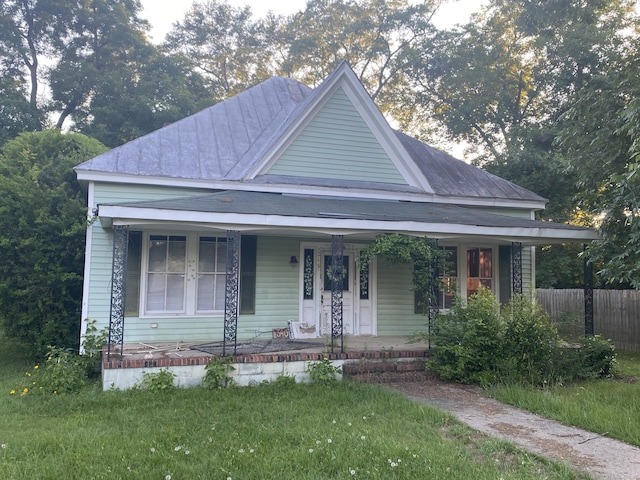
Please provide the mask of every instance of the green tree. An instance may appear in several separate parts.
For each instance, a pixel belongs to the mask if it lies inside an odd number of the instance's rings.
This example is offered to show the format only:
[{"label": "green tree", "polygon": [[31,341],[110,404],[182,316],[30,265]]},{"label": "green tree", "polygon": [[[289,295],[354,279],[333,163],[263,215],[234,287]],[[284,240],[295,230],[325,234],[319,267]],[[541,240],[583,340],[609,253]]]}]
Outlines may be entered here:
[{"label": "green tree", "polygon": [[[540,219],[584,224],[588,219],[576,198],[581,188],[572,158],[558,138],[565,128],[563,114],[570,108],[578,94],[614,65],[623,53],[630,33],[628,27],[633,21],[632,10],[633,2],[626,0],[598,0],[591,2],[576,0],[548,1],[512,0],[492,0],[484,10],[473,18],[473,22],[454,30],[441,32],[424,50],[416,52],[409,74],[417,93],[417,102],[425,107],[423,121],[436,120],[451,140],[468,142],[477,162],[489,171],[550,199],[547,209],[539,214]],[[537,257],[539,272],[549,279],[557,276],[543,270],[563,253],[572,251],[571,247],[555,246],[544,250]],[[573,254],[572,272],[581,269],[582,261]]]},{"label": "green tree", "polygon": [[91,101],[99,95],[98,88],[103,85],[109,84],[117,88],[120,78],[128,79],[132,75],[128,68],[140,60],[140,52],[149,47],[145,33],[148,28],[148,23],[139,17],[142,8],[139,0],[93,0],[89,2],[82,2],[73,12],[74,20],[59,60],[49,75],[54,109],[60,112],[56,124],[56,128],[62,128],[67,118],[74,113],[77,120],[90,116]]},{"label": "green tree", "polygon": [[282,32],[286,46],[286,53],[279,68],[282,74],[296,78],[309,85],[317,85],[344,60],[348,61],[359,79],[382,111],[391,115],[404,126],[410,125],[415,111],[407,97],[410,89],[404,74],[410,60],[410,54],[419,47],[430,51],[430,41],[436,30],[431,20],[441,2],[436,0],[429,0],[417,3],[404,0],[309,0],[304,10],[288,18]]},{"label": "green tree", "polygon": [[68,34],[73,18],[73,11],[77,4],[75,0],[33,0],[29,1],[13,0],[3,0],[0,4],[0,72],[5,90],[11,82],[14,87],[0,92],[1,94],[9,93],[9,97],[1,96],[2,102],[13,97],[14,92],[25,93],[29,107],[27,111],[20,106],[20,115],[24,116],[28,113],[30,117],[26,123],[29,128],[35,125],[41,127],[45,120],[46,106],[40,104],[40,88],[43,82],[43,72],[42,63],[45,58],[52,58],[60,51]]},{"label": "green tree", "polygon": [[635,288],[640,288],[640,161],[640,83],[636,74],[640,65],[640,40],[635,36],[630,42],[627,56],[598,77],[577,95],[577,100],[564,116],[565,123],[561,138],[562,145],[568,149],[574,160],[573,166],[579,178],[580,192],[578,196],[581,208],[598,219],[597,226],[603,240],[592,245],[589,252],[590,259],[601,265],[600,272],[609,283],[631,284]]},{"label": "green tree", "polygon": [[73,171],[74,166],[105,151],[105,147],[95,140],[78,134],[62,134],[58,131],[49,130],[44,132],[24,133],[5,144],[0,154],[0,268],[0,324],[7,335],[22,341],[31,347],[36,355],[43,356],[47,345],[70,347],[77,346],[80,321],[84,243],[87,219],[86,200]]},{"label": "green tree", "polygon": [[184,20],[176,23],[167,36],[165,48],[173,54],[180,54],[191,60],[193,69],[208,78],[212,97],[219,100],[240,92],[272,76],[274,71],[270,55],[272,49],[266,40],[267,36],[267,22],[260,20],[253,20],[250,7],[234,7],[224,1],[208,0],[202,3],[196,2],[186,14]]},{"label": "green tree", "polygon": [[103,78],[94,88],[95,95],[80,115],[74,115],[75,124],[73,130],[78,131],[98,140],[110,147],[115,147],[195,113],[214,103],[204,78],[190,68],[190,62],[178,55],[169,55],[154,47],[150,46],[144,53],[144,57],[139,62],[125,66],[118,70],[106,73]]}]

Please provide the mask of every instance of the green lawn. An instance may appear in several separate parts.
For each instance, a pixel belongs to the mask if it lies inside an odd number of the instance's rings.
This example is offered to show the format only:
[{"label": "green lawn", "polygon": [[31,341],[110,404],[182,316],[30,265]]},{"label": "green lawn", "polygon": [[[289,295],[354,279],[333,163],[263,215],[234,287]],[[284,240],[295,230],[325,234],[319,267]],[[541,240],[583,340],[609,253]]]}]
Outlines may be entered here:
[{"label": "green lawn", "polygon": [[200,388],[159,393],[145,391],[101,392],[94,386],[78,394],[49,396],[9,394],[33,367],[13,345],[5,343],[0,346],[0,478],[5,479],[199,479],[341,479],[355,478],[378,479],[540,479],[564,479],[587,478],[569,470],[566,466],[545,461],[517,450],[508,443],[486,438],[463,426],[443,412],[411,402],[385,388],[343,382],[324,387],[316,385],[268,385],[213,391]]},{"label": "green lawn", "polygon": [[490,394],[499,400],[562,422],[566,424],[576,426],[600,434],[604,434],[640,447],[640,382],[640,353],[618,352],[615,378],[606,380],[592,380],[566,386],[559,386],[544,390],[508,386],[491,389]]}]

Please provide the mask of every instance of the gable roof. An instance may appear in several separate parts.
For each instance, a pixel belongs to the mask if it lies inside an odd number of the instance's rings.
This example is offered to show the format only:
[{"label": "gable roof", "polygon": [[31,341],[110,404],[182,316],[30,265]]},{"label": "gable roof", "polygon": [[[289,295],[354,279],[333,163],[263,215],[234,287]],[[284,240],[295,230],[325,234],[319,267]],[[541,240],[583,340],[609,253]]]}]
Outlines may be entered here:
[{"label": "gable roof", "polygon": [[[192,182],[196,187],[227,188],[273,191],[273,185],[288,186],[289,191],[314,186],[319,188],[382,192],[395,195],[403,194],[422,197],[422,201],[445,201],[455,203],[494,202],[500,200],[524,205],[528,208],[543,208],[546,200],[532,192],[456,159],[449,155],[401,133],[393,131],[349,66],[344,61],[319,87],[312,89],[293,79],[275,77],[200,112],[123,145],[79,165],[75,169],[80,180],[126,181],[130,183],[165,184],[179,180],[183,186]],[[406,182],[376,181],[355,175],[344,178],[324,178],[312,174],[305,176],[280,174],[272,167],[302,134],[338,91],[344,93],[388,160]],[[353,170],[363,169],[352,165]]]}]

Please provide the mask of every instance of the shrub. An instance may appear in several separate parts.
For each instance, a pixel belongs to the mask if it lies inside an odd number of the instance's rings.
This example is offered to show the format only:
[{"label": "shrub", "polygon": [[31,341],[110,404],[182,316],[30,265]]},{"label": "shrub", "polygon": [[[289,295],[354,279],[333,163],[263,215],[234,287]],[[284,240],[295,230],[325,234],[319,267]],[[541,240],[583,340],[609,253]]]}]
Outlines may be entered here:
[{"label": "shrub", "polygon": [[86,194],[81,187],[73,170],[74,166],[105,151],[105,147],[95,140],[79,134],[64,134],[57,130],[26,132],[5,144],[0,151],[0,259],[0,324],[7,336],[26,343],[37,358],[45,358],[48,345],[78,349],[83,275],[83,259],[87,220]]},{"label": "shrub", "polygon": [[214,355],[205,367],[206,374],[203,383],[206,388],[213,389],[221,389],[233,386],[236,384],[233,378],[229,377],[229,373],[235,370],[232,364],[234,358],[230,356],[224,358]]},{"label": "shrub", "polygon": [[611,375],[615,362],[614,348],[610,343],[597,337],[582,338],[577,345],[561,347],[557,330],[545,312],[528,298],[521,295],[515,297],[500,311],[495,299],[488,290],[481,289],[465,303],[458,298],[450,312],[437,316],[433,324],[432,338],[435,345],[436,360],[428,363],[428,367],[432,369],[442,378],[465,383],[477,383],[486,385],[498,382],[516,382],[532,385],[543,385]]},{"label": "shrub", "polygon": [[167,369],[162,369],[155,373],[143,373],[143,377],[140,385],[136,386],[139,388],[146,389],[153,392],[160,392],[169,391],[175,389],[175,385],[174,381],[175,377],[174,373]]},{"label": "shrub", "polygon": [[459,297],[450,312],[436,316],[433,333],[437,362],[429,362],[429,366],[443,378],[465,383],[479,383],[484,384],[493,383],[497,378],[499,368],[502,362],[502,345],[504,333],[504,327],[497,302],[488,290],[482,288],[478,293],[473,295],[466,304]]},{"label": "shrub", "polygon": [[281,388],[289,388],[295,385],[296,385],[296,378],[293,376],[281,375],[283,376],[279,376],[272,382],[271,383],[275,386]]},{"label": "shrub", "polygon": [[517,295],[504,307],[502,312],[505,323],[504,341],[503,352],[505,356],[506,368],[506,374],[514,376],[513,380],[520,381],[532,385],[540,385],[552,380],[552,360],[559,347],[560,339],[556,328],[545,311],[536,303],[522,295]]},{"label": "shrub", "polygon": [[83,367],[88,378],[94,378],[99,376],[101,371],[102,347],[108,339],[108,331],[106,328],[99,332],[95,324],[96,320],[87,320],[87,327],[84,335],[82,339],[82,347],[84,351],[79,360]]},{"label": "shrub", "polygon": [[342,375],[342,371],[341,367],[334,366],[325,355],[322,360],[318,362],[309,362],[304,370],[309,376],[312,383],[325,384],[330,384],[338,380],[338,375]]},{"label": "shrub", "polygon": [[610,341],[605,340],[598,336],[593,337],[584,337],[579,339],[577,343],[564,345],[559,350],[554,358],[554,380],[558,383],[564,383],[579,380],[584,380],[592,378],[607,378],[612,376],[616,361],[616,357],[615,348]]}]

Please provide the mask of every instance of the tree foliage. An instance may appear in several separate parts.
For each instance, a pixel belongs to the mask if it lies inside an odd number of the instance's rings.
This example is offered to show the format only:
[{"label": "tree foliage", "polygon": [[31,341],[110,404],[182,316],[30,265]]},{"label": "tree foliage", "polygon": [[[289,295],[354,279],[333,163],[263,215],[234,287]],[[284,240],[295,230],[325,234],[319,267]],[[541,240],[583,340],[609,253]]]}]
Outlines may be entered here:
[{"label": "tree foliage", "polygon": [[[153,45],[147,40],[148,23],[143,19],[140,0],[6,0],[0,3],[0,145],[22,132],[45,129],[50,122],[64,129],[87,134],[113,147],[175,121],[277,74],[292,77],[314,86],[346,59],[381,110],[407,131],[433,143],[435,134],[465,144],[479,166],[550,199],[548,207],[538,219],[587,224],[603,218],[600,230],[606,241],[590,251],[600,270],[615,282],[640,284],[640,272],[635,269],[639,238],[634,210],[637,205],[637,79],[638,21],[632,0],[492,0],[464,26],[437,30],[432,20],[443,0],[311,0],[295,15],[254,17],[249,7],[235,7],[222,0],[196,1],[183,19],[177,22],[162,46]],[[537,254],[538,270],[545,285],[571,285],[583,265],[571,247],[553,246]],[[553,267],[568,253],[574,258],[563,274]]]},{"label": "tree foliage", "polygon": [[589,252],[591,259],[602,264],[601,273],[611,283],[629,283],[636,288],[640,288],[640,122],[640,82],[635,74],[640,64],[638,39],[634,39],[634,44],[629,46],[628,55],[599,76],[586,88],[582,90],[564,116],[566,126],[560,141],[571,153],[579,180],[580,190],[578,197],[581,208],[598,218],[598,229],[604,240],[593,244]]},{"label": "tree foliage", "polygon": [[86,228],[86,199],[75,177],[74,166],[107,150],[99,142],[78,134],[63,135],[58,131],[23,133],[3,147],[0,156],[0,278],[0,323],[7,335],[25,342],[39,355],[44,354],[47,345],[77,346],[80,321],[84,243]]},{"label": "tree foliage", "polygon": [[360,255],[360,268],[365,268],[374,256],[380,256],[393,264],[407,264],[413,266],[413,290],[426,305],[422,305],[423,311],[427,312],[427,305],[436,304],[436,290],[444,287],[438,278],[438,272],[445,271],[449,257],[446,251],[438,247],[437,242],[433,239],[422,237],[412,237],[400,234],[384,234],[376,237]]}]

